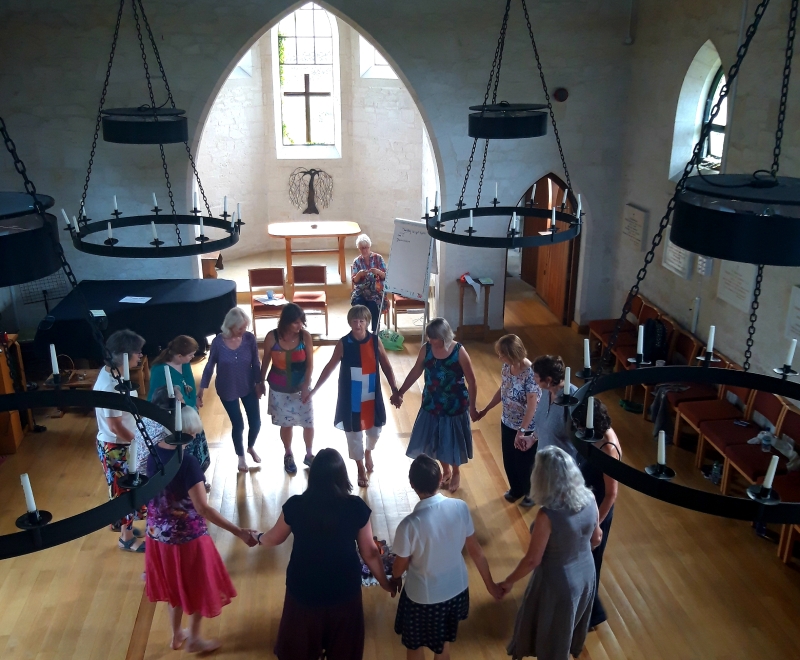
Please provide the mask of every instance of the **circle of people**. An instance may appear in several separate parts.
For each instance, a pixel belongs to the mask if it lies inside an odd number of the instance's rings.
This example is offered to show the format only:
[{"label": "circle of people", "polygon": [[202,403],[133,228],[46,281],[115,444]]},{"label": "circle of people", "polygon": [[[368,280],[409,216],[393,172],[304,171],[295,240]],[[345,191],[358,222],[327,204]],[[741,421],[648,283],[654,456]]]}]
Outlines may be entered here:
[{"label": "circle of people", "polygon": [[[172,408],[168,379],[182,408],[183,431],[193,436],[173,482],[142,509],[117,522],[119,549],[145,554],[146,593],[152,602],[167,602],[172,632],[171,647],[192,652],[213,652],[222,642],[201,637],[201,619],[216,617],[237,593],[208,532],[208,521],[238,537],[249,546],[273,547],[295,537],[287,570],[284,606],[274,652],[280,660],[328,659],[357,660],[363,655],[365,632],[361,592],[362,560],[384,591],[400,595],[394,627],[411,660],[423,658],[423,648],[430,648],[437,659],[447,660],[460,623],[469,612],[468,573],[461,551],[466,548],[491,596],[500,601],[516,582],[530,575],[507,650],[511,657],[562,660],[580,654],[588,632],[607,619],[598,592],[600,569],[613,515],[618,484],[577,454],[570,437],[585,428],[586,403],[570,410],[553,402],[564,393],[565,362],[558,356],[544,355],[530,361],[521,338],[509,333],[494,346],[501,365],[501,384],[485,408],[477,410],[477,385],[470,358],[444,318],[432,318],[414,366],[399,387],[376,330],[386,266],[364,235],[358,237],[359,257],[353,262],[353,304],[347,316],[351,331],[337,343],[332,356],[312,388],[313,344],[300,306],[285,304],[276,329],[267,334],[261,361],[248,316],[237,307],[230,310],[212,344],[198,390],[190,364],[199,346],[190,336],[177,336],[154,361],[148,397],[155,405]],[[208,504],[205,472],[211,461],[198,410],[216,369],[215,388],[232,424],[232,437],[240,471],[246,471],[243,406],[248,423],[247,453],[255,464],[262,462],[254,447],[260,428],[259,398],[268,393],[268,411],[285,447],[284,468],[290,476],[298,472],[292,450],[293,427],[302,427],[309,484],[303,494],[288,498],[274,527],[265,532],[238,527]],[[330,447],[313,454],[314,426],[312,398],[338,366],[340,371],[334,425],[346,433],[349,458],[356,462],[358,488],[367,488],[374,465],[372,454],[387,418],[378,372],[381,368],[392,392],[390,403],[399,408],[408,389],[424,374],[422,402],[408,444],[410,486],[421,500],[398,525],[392,550],[395,557],[389,574],[373,537],[369,505],[353,494],[343,457]],[[509,487],[503,498],[526,508],[539,504],[525,555],[505,580],[495,582],[478,540],[467,503],[440,494],[442,488],[454,493],[460,486],[460,467],[473,457],[471,425],[501,404],[501,449]],[[158,470],[129,412],[97,408],[97,449],[112,498],[126,491],[118,483],[130,470],[152,475]],[[139,365],[145,340],[131,330],[120,330],[106,340],[113,362],[101,371],[94,389],[115,392],[111,366],[121,369],[126,352],[131,368]],[[595,398],[594,429],[598,449],[621,460],[621,448],[605,405]],[[162,465],[177,448],[167,443],[169,430],[150,419],[143,420]],[[137,444],[137,466],[127,464],[131,443]],[[135,519],[147,520],[146,534],[132,525]],[[183,613],[188,615],[189,628],[182,627]],[[319,561],[319,548],[325,548],[325,561]]]}]

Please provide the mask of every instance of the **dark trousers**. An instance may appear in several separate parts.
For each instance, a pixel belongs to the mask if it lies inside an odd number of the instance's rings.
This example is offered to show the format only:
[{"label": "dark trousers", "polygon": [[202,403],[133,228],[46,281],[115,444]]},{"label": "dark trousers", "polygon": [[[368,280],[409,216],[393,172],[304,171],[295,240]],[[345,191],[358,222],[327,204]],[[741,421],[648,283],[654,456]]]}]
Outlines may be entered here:
[{"label": "dark trousers", "polygon": [[352,305],[362,305],[368,308],[372,316],[371,327],[372,334],[376,333],[380,315],[379,304],[373,301],[369,301],[359,296],[352,300]]},{"label": "dark trousers", "polygon": [[512,495],[517,498],[529,495],[531,486],[530,482],[532,470],[534,465],[538,443],[526,451],[521,451],[513,446],[517,431],[507,426],[501,422],[501,443],[504,467]]},{"label": "dark trousers", "polygon": [[609,534],[614,512],[613,506],[600,526],[603,533],[602,541],[592,552],[596,570],[596,587],[595,594],[590,621],[590,626],[595,626],[606,621],[607,617],[606,613],[599,596],[599,583],[603,557]]},{"label": "dark trousers", "polygon": [[[239,399],[221,402],[226,411],[232,423],[232,438],[237,456],[244,456],[243,440],[244,422],[239,403]],[[260,430],[261,423],[258,397],[254,389],[245,396],[241,398],[247,417],[249,430],[248,433],[248,447],[254,446],[257,437]]]}]

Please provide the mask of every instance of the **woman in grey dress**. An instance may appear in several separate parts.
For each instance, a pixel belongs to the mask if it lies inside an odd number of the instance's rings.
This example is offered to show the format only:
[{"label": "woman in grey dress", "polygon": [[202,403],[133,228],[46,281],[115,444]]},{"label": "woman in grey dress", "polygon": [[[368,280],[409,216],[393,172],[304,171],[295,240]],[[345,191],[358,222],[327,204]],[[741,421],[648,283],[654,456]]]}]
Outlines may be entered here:
[{"label": "woman in grey dress", "polygon": [[515,569],[500,585],[504,593],[508,593],[516,582],[533,571],[516,618],[513,636],[506,650],[514,660],[534,656],[540,660],[568,660],[570,653],[576,657],[582,652],[588,629],[595,589],[595,569],[591,550],[601,542],[602,534],[598,522],[598,511],[593,494],[584,484],[584,479],[574,460],[559,447],[551,446],[539,450],[532,476],[532,496],[541,507],[533,524],[528,550]]}]

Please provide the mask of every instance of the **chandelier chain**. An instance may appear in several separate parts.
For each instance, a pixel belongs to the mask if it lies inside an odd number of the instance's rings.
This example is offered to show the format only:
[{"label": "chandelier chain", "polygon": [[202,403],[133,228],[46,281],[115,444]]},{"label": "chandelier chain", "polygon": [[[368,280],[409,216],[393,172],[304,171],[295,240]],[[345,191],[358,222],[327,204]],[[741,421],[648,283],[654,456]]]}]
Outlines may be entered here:
[{"label": "chandelier chain", "polygon": [[107,68],[99,104],[88,166],[80,202],[77,220],[80,227],[86,224],[84,219],[85,213],[85,205],[100,130],[102,118],[102,112],[105,102],[114,58],[119,35],[120,26],[125,2],[125,0],[120,0],[120,5],[118,11]]},{"label": "chandelier chain", "polygon": [[[73,290],[79,298],[87,315],[87,319],[94,339],[100,347],[106,364],[113,364],[111,353],[105,345],[105,341],[93,317],[89,311],[89,305],[78,286],[78,281],[69,263],[59,240],[56,235],[53,239],[53,246],[58,256],[65,274]],[[5,146],[13,159],[15,168],[23,178],[25,190],[32,197],[36,213],[45,220],[45,210],[37,196],[35,185],[28,176],[24,163],[17,152],[16,147],[7,130],[4,120],[0,116],[0,132],[3,138]],[[160,468],[160,461],[132,397],[126,395],[125,400],[127,409],[132,415],[139,431],[147,446]],[[119,370],[112,366],[111,373],[114,379],[121,385],[123,381]]]},{"label": "chandelier chain", "polygon": [[479,179],[475,206],[479,208],[482,189],[485,173],[486,164],[487,160],[489,144],[490,141],[487,139],[485,143]]},{"label": "chandelier chain", "polygon": [[[638,295],[641,284],[647,275],[649,265],[654,261],[656,248],[662,243],[664,233],[670,222],[679,195],[683,189],[686,181],[699,161],[703,145],[708,137],[713,120],[718,115],[722,102],[727,98],[731,85],[738,75],[740,68],[770,0],[762,0],[755,10],[753,21],[747,29],[744,41],[738,49],[736,60],[729,69],[728,78],[720,91],[720,96],[710,112],[708,121],[704,123],[698,140],[670,199],[664,216],[660,220],[658,230],[652,240],[651,246],[646,254],[643,265],[638,271],[635,282],[630,289],[621,313],[608,344],[604,350],[600,362],[601,368],[610,358],[614,349],[624,322],[631,309],[634,298]],[[592,395],[595,380],[589,384],[588,395]]]},{"label": "chandelier chain", "polygon": [[751,303],[751,313],[749,318],[750,324],[748,328],[748,336],[746,342],[746,349],[744,353],[745,359],[743,365],[743,371],[748,372],[750,368],[750,361],[752,357],[752,348],[754,344],[754,336],[756,332],[757,315],[757,311],[759,307],[759,300],[762,285],[764,265],[761,263],[758,267],[752,302]]},{"label": "chandelier chain", "polygon": [[[499,81],[499,72],[507,29],[508,19],[510,11],[511,0],[506,0],[506,7],[498,39],[488,82],[483,102],[483,108],[487,105],[494,84],[493,104],[496,100]],[[462,209],[464,205],[464,198],[476,151],[478,138],[474,138],[458,202],[457,208]],[[488,139],[485,146],[476,205],[477,206],[480,199],[480,191],[482,184],[488,151]],[[456,218],[453,223],[451,234],[456,232],[459,218]]]},{"label": "chandelier chain", "polygon": [[521,0],[529,34],[535,57],[537,66],[549,113],[563,168],[568,189],[572,190],[572,186],[560,138],[550,96],[548,91],[538,50],[533,33],[530,17],[527,6],[526,0]]},{"label": "chandelier chain", "polygon": [[784,134],[784,125],[789,87],[793,54],[794,41],[796,33],[796,25],[798,14],[798,0],[792,0],[790,11],[789,25],[787,33],[787,43],[785,51],[785,60],[783,74],[777,126],[775,137],[775,144],[773,152],[774,157],[771,170],[771,175],[776,178],[779,168],[779,163],[781,152],[781,145]]}]

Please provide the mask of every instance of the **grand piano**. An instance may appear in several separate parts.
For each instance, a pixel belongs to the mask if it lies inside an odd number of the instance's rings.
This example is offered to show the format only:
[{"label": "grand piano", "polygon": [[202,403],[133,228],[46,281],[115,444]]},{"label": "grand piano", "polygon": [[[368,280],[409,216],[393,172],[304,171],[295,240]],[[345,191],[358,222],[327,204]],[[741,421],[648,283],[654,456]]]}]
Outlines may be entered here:
[{"label": "grand piano", "polygon": [[[82,358],[101,361],[101,352],[93,338],[85,310],[103,310],[106,319],[101,326],[104,338],[121,329],[131,329],[146,339],[144,351],[150,358],[156,355],[176,336],[182,334],[192,336],[198,343],[202,352],[206,346],[206,337],[218,333],[226,313],[236,305],[236,286],[233,281],[218,279],[160,279],[156,280],[84,280],[59,303],[39,325],[35,339],[37,353],[45,356],[49,344],[54,344],[58,353],[68,355],[73,359]],[[124,303],[119,301],[128,296],[151,298],[145,303]]]}]

